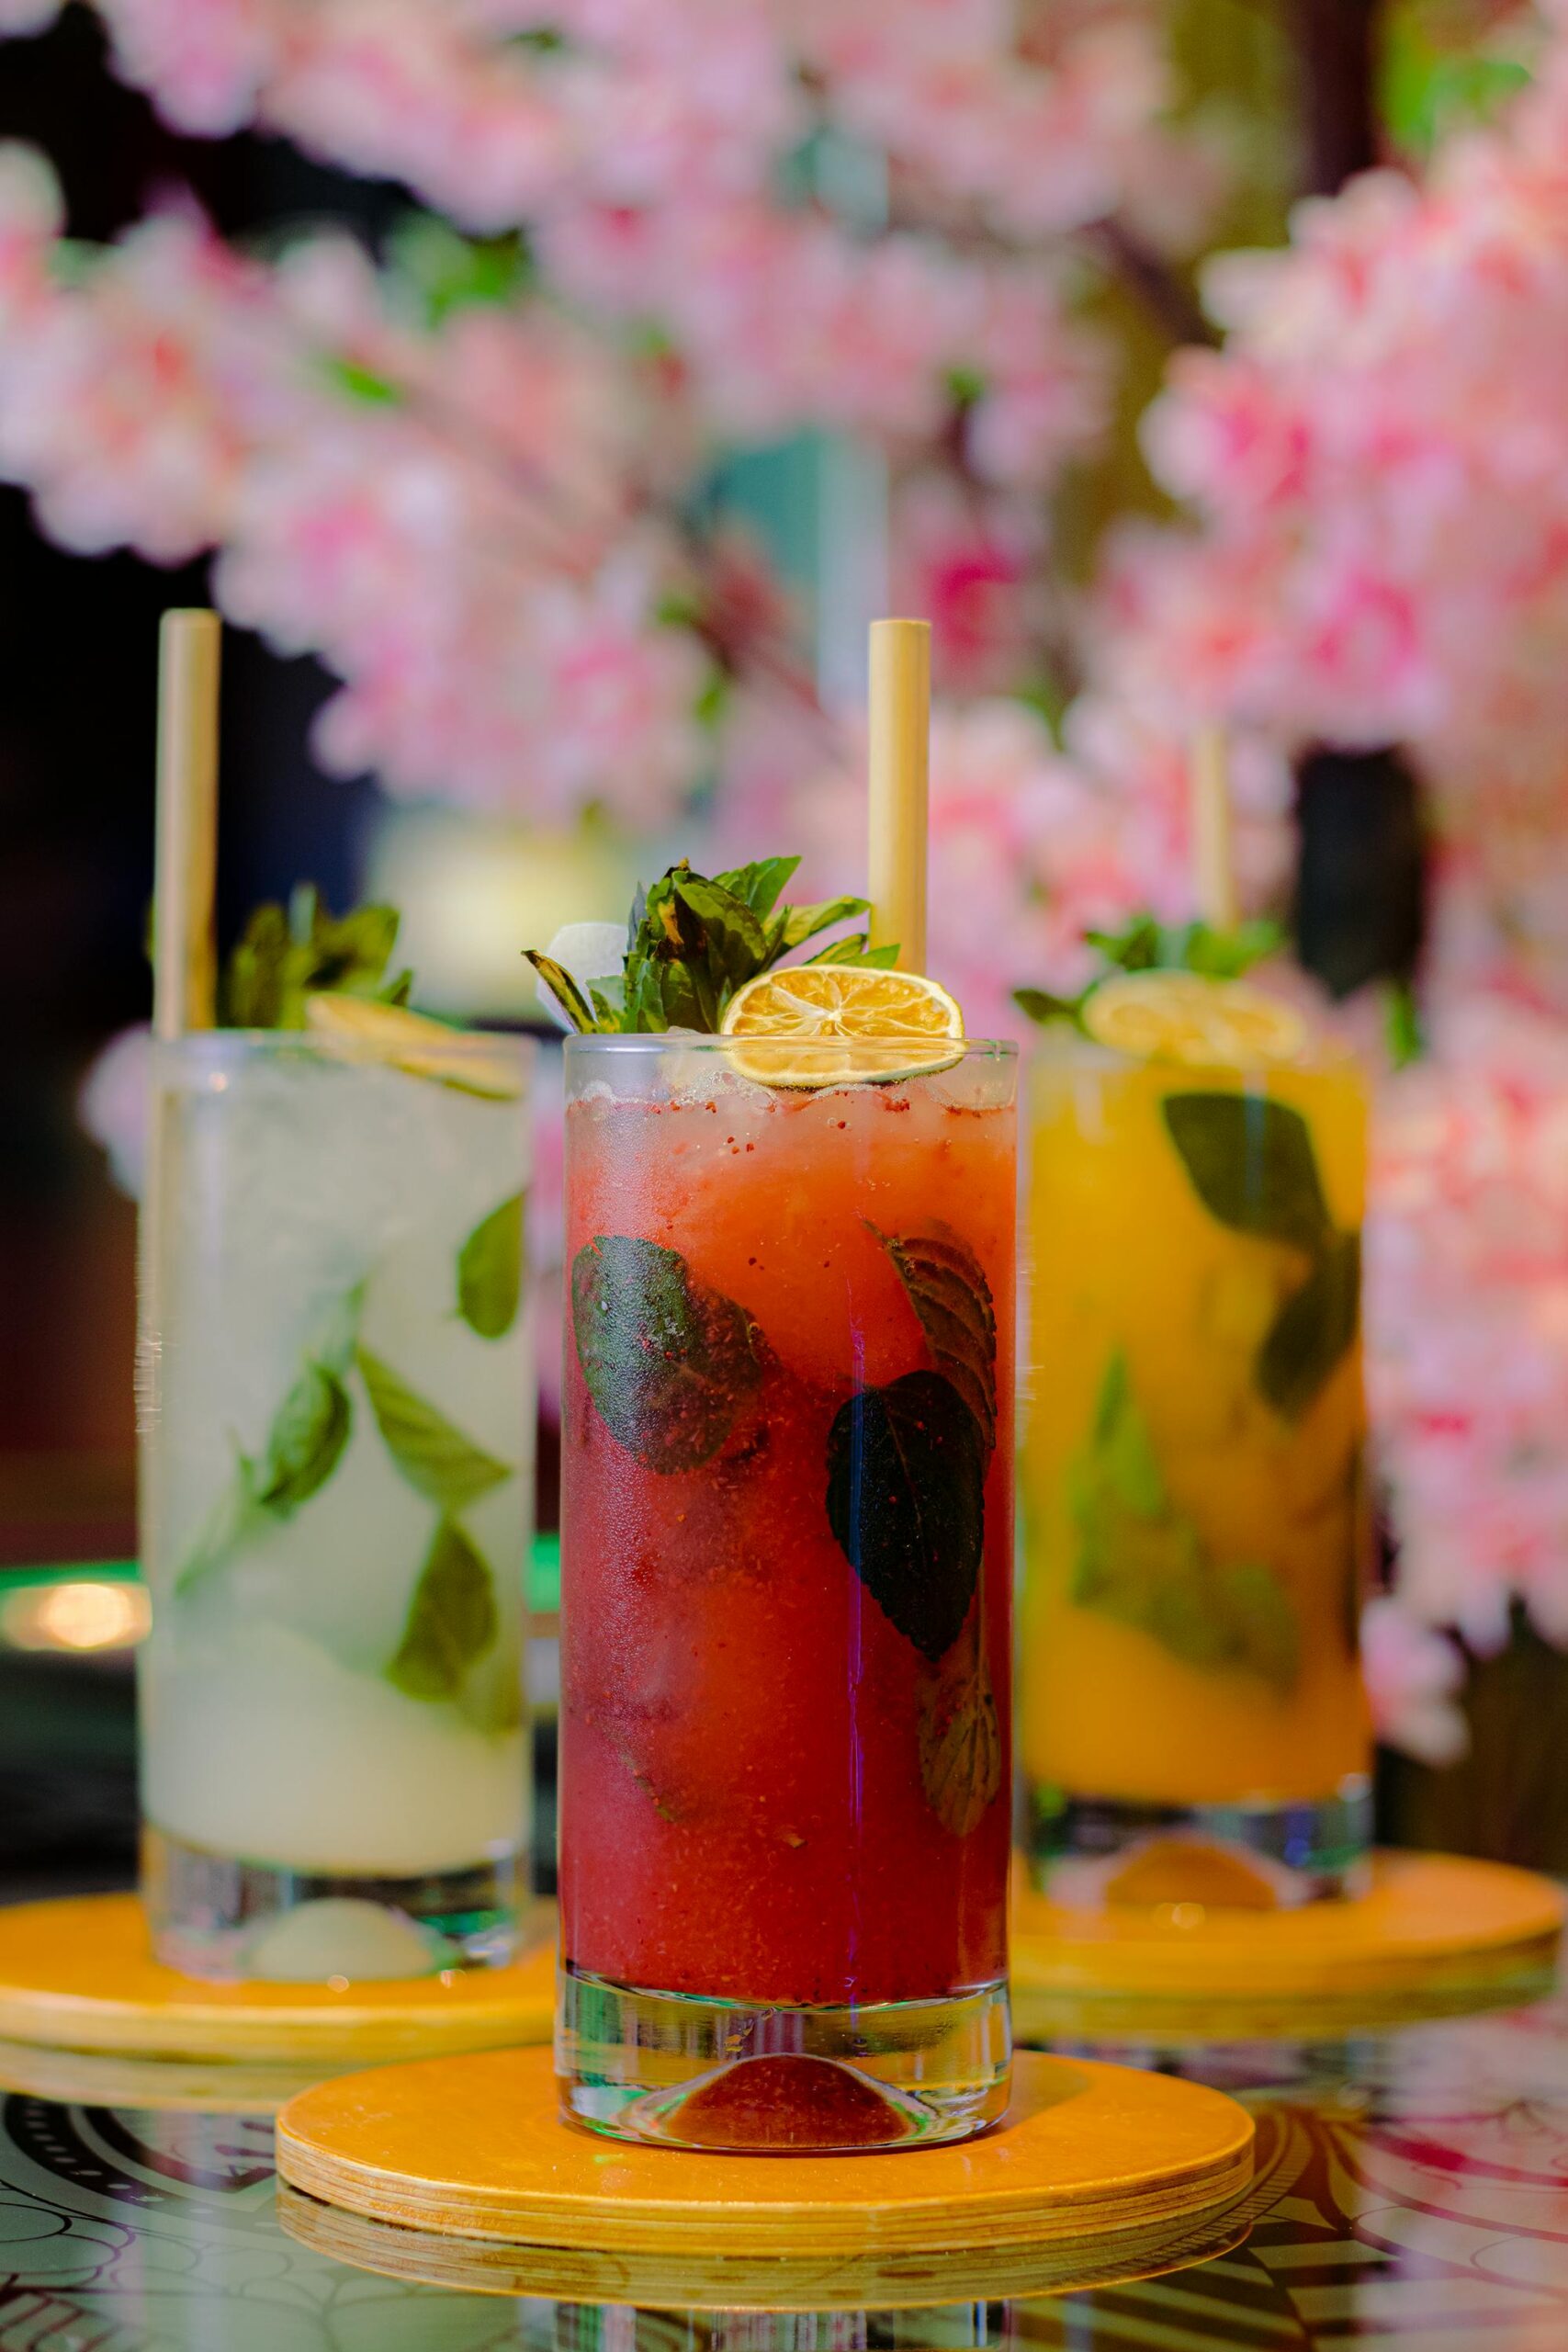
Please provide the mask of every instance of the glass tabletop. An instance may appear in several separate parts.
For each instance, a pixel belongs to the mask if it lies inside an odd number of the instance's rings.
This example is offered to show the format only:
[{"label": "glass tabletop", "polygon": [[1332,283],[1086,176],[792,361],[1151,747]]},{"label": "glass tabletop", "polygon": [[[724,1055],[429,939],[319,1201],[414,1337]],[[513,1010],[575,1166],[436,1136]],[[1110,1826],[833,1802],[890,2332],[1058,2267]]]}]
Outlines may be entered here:
[{"label": "glass tabletop", "polygon": [[302,2242],[279,2211],[265,2119],[74,2105],[10,2095],[0,2105],[0,2352],[477,2352],[505,2346],[613,2352],[858,2352],[858,2347],[1037,2345],[1088,2352],[1212,2352],[1212,2347],[1381,2346],[1403,2352],[1557,2352],[1568,2342],[1568,2001],[1561,1996],[1528,2010],[1424,2026],[1307,2052],[1261,2044],[1216,2046],[1174,2064],[1245,2098],[1258,2121],[1258,2175],[1243,2213],[1250,2234],[1224,2256],[1172,2275],[1073,2295],[891,2313],[697,2314],[556,2303],[415,2284],[350,2267]]}]

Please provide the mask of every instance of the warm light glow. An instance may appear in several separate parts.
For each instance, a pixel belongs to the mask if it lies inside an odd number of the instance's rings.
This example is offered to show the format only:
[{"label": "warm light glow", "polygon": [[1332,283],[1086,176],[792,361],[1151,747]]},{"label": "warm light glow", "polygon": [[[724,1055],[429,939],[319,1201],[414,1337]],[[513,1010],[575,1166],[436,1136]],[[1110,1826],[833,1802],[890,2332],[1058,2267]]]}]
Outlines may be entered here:
[{"label": "warm light glow", "polygon": [[0,1639],[21,1650],[87,1653],[132,1647],[145,1636],[152,1620],[149,1596],[140,1585],[82,1580],[28,1589],[11,1594],[0,1605]]}]

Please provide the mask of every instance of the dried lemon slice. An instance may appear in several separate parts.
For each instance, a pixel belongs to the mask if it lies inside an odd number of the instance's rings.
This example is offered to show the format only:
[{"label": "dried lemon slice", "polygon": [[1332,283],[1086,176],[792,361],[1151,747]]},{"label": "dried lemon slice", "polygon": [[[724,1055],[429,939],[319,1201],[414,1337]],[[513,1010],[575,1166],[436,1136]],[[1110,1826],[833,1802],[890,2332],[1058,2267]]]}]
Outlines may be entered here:
[{"label": "dried lemon slice", "polygon": [[491,1099],[515,1099],[522,1090],[519,1061],[502,1041],[487,1039],[481,1033],[459,1030],[405,1009],[341,992],[308,993],[305,1001],[306,1031],[315,1043],[347,1058],[385,1061],[408,1073],[434,1080],[455,1090]]},{"label": "dried lemon slice", "polygon": [[724,1013],[720,1033],[737,1041],[734,1063],[745,1075],[771,1085],[812,1088],[863,1079],[890,1080],[942,1069],[957,1058],[951,1048],[964,1038],[963,1014],[957,1002],[938,982],[919,974],[867,967],[823,964],[775,968],[757,976],[739,989]]},{"label": "dried lemon slice", "polygon": [[1155,970],[1117,976],[1093,989],[1079,1015],[1088,1036],[1099,1044],[1134,1057],[1177,1061],[1190,1066],[1237,1068],[1297,1060],[1308,1043],[1308,1026],[1296,1009],[1249,987],[1180,971]]}]

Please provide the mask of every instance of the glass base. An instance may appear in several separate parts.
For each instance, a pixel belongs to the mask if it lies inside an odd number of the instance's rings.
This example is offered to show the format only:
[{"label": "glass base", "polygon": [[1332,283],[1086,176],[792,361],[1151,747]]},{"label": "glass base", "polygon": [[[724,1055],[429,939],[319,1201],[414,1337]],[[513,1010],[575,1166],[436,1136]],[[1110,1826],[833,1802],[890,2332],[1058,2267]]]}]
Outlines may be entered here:
[{"label": "glass base", "polygon": [[310,1983],[402,1979],[463,1967],[504,1965],[519,1950],[526,1896],[522,1852],[511,1849],[467,1867],[409,1877],[304,1871],[245,1861],[197,1849],[144,1824],[141,1854],[141,1888],[154,1955],[162,1963],[190,1976],[214,1982],[264,1981]]},{"label": "glass base", "polygon": [[1007,2104],[1010,2069],[1010,2025],[1006,1984],[1002,1981],[951,1998],[836,2007],[787,2007],[665,1993],[617,1984],[567,1965],[560,1974],[555,2055],[564,2112],[590,2129],[616,2137],[692,2148],[801,2154],[935,2144],[971,2137],[999,2118]]},{"label": "glass base", "polygon": [[1195,1901],[1208,1907],[1282,1907],[1362,1891],[1372,1827],[1371,1781],[1358,1774],[1325,1799],[1282,1804],[1166,1805],[1067,1794],[1053,1787],[1030,1789],[1030,1871],[1035,1888],[1071,1908],[1100,1908],[1113,1895],[1118,1902],[1164,1904]]}]

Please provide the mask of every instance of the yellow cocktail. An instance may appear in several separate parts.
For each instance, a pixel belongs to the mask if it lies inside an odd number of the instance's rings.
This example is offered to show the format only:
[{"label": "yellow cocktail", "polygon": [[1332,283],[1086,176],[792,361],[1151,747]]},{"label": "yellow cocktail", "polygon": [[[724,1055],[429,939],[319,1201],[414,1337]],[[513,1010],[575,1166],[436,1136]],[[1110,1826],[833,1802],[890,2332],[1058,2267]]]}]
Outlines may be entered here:
[{"label": "yellow cocktail", "polygon": [[1348,1059],[1315,1046],[1294,1012],[1247,989],[1168,972],[1111,980],[1085,1008],[1089,1036],[1061,1027],[1044,1042],[1033,1070],[1029,1216],[1031,1314],[1022,1464],[1026,1569],[1021,1628],[1021,1736],[1037,1876],[1066,1896],[1289,1900],[1333,1889],[1365,1844],[1369,1733],[1357,1654],[1357,1621],[1368,1531],[1358,1307],[1366,1125],[1364,1091]]}]

